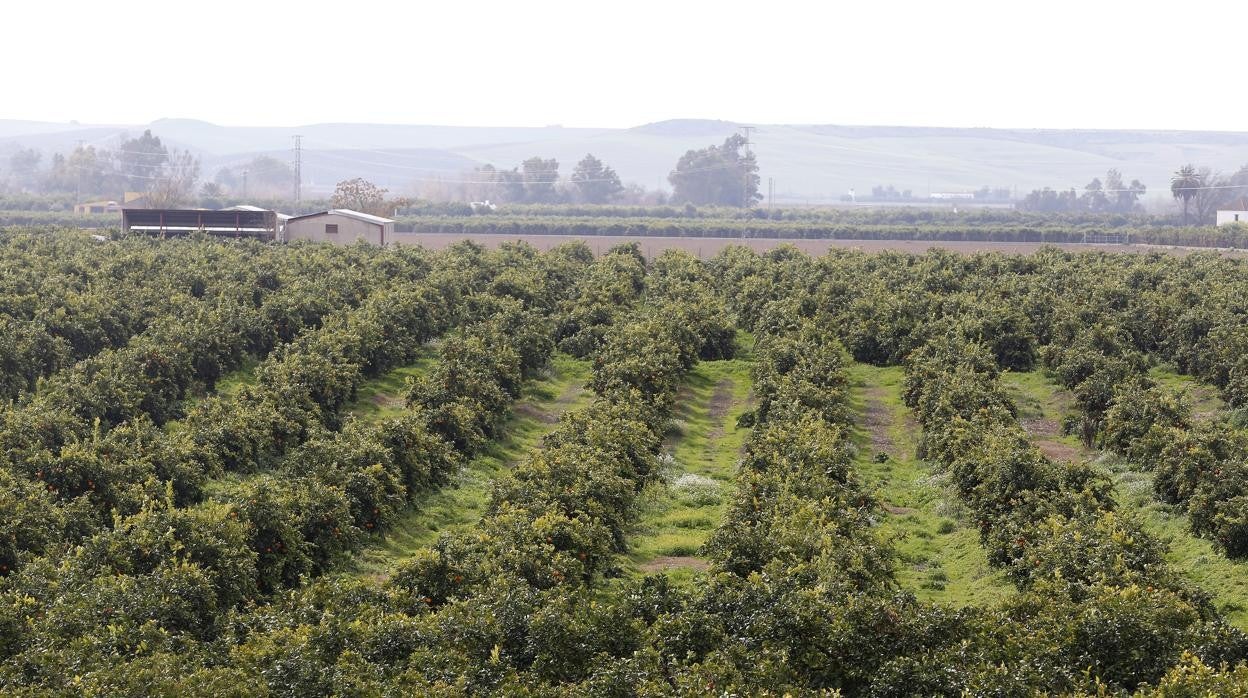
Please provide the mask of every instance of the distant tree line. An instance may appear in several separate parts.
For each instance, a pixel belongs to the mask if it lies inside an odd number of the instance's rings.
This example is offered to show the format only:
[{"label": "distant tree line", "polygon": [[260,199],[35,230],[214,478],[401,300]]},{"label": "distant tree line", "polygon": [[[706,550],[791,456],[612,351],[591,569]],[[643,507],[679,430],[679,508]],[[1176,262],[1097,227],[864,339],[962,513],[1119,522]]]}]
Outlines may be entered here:
[{"label": "distant tree line", "polygon": [[439,180],[421,183],[416,188],[420,198],[436,202],[472,202],[496,204],[596,204],[662,205],[668,200],[663,192],[651,192],[636,184],[625,185],[614,169],[592,154],[586,154],[574,167],[568,180],[561,177],[558,159],[534,156],[509,169],[486,164],[459,175],[457,179]]},{"label": "distant tree line", "polygon": [[1016,204],[1020,210],[1053,213],[1130,213],[1142,211],[1139,200],[1146,192],[1146,186],[1137,179],[1125,184],[1121,173],[1115,169],[1109,169],[1104,179],[1094,178],[1079,192],[1073,187],[1068,190],[1058,191],[1047,187],[1033,191]]},{"label": "distant tree line", "polygon": [[465,201],[496,204],[572,204],[661,206],[670,203],[703,206],[751,207],[761,200],[758,166],[754,154],[746,149],[746,139],[734,134],[721,144],[690,150],[680,157],[667,179],[674,189],[670,196],[662,191],[652,191],[636,184],[624,184],[614,169],[592,154],[588,154],[578,162],[567,181],[560,176],[560,164],[557,159],[534,156],[509,169],[486,164],[462,174],[458,180],[434,181],[417,187],[420,197],[433,201]]},{"label": "distant tree line", "polygon": [[32,148],[19,149],[9,157],[9,170],[14,186],[19,190],[46,194],[71,193],[78,199],[93,197],[120,198],[121,193],[129,191],[145,193],[152,205],[174,205],[185,202],[192,194],[200,173],[200,160],[189,152],[169,148],[148,129],[140,137],[124,139],[116,150],[81,144],[68,154],[55,153],[46,167],[42,167],[43,153]]},{"label": "distant tree line", "polygon": [[[910,189],[898,190],[894,184],[872,186],[870,196],[860,196],[848,194],[840,196],[841,201],[904,202],[928,202],[932,198],[918,196]],[[993,187],[986,185],[970,193],[974,201],[981,203],[1006,203],[1012,200],[1011,190],[1007,187]]]}]

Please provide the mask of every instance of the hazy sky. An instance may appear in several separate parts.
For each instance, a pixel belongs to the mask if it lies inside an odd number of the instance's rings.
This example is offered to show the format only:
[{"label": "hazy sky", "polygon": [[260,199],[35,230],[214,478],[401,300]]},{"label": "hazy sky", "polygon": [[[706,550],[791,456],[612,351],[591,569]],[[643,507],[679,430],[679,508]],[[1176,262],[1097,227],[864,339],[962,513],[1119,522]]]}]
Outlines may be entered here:
[{"label": "hazy sky", "polygon": [[680,0],[599,3],[586,1],[284,2],[223,0],[191,3],[141,0],[122,3],[38,1],[5,3],[0,118],[136,124],[164,117],[196,118],[228,125],[295,125],[334,121],[469,125],[626,127],[669,118],[716,118],[745,123],[819,123],[957,126],[1135,128],[1247,130],[1248,2],[933,2],[692,2]]}]

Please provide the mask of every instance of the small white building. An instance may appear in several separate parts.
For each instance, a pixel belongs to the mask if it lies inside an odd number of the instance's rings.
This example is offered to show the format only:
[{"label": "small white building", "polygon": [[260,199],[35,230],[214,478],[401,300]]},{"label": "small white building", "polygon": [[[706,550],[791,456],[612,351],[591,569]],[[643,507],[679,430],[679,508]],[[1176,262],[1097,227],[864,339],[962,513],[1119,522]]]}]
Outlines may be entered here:
[{"label": "small white building", "polygon": [[1241,224],[1248,225],[1248,210],[1219,210],[1216,214],[1216,225],[1220,227],[1237,224]]},{"label": "small white building", "polygon": [[292,217],[285,222],[284,241],[305,240],[338,244],[352,244],[359,240],[381,246],[389,244],[393,240],[395,220],[344,209],[333,209],[327,211]]}]

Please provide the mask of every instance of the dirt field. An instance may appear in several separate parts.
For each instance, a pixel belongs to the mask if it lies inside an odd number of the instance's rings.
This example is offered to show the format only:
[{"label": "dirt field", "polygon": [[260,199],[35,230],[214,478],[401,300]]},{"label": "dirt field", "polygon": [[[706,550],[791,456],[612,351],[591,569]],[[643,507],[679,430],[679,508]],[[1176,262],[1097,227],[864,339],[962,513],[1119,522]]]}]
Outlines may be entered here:
[{"label": "dirt field", "polygon": [[[1029,254],[1046,246],[1036,243],[970,242],[954,241],[821,240],[738,238],[644,237],[602,236],[526,235],[519,236],[503,235],[428,233],[394,233],[393,240],[400,244],[419,244],[431,249],[441,249],[461,240],[472,239],[488,247],[496,247],[503,242],[522,240],[544,250],[571,241],[582,240],[597,254],[619,243],[637,241],[647,256],[654,256],[668,249],[683,249],[703,258],[711,257],[728,245],[743,245],[760,252],[788,244],[810,254],[820,255],[833,248],[854,249],[866,252],[894,251],[920,253],[932,248],[944,249],[963,254],[982,252],[998,252],[1010,254]],[[1184,255],[1197,251],[1215,251],[1228,256],[1248,256],[1248,251],[1238,250],[1141,245],[1057,244],[1051,245],[1065,250],[1134,253],[1162,252],[1167,254]]]}]

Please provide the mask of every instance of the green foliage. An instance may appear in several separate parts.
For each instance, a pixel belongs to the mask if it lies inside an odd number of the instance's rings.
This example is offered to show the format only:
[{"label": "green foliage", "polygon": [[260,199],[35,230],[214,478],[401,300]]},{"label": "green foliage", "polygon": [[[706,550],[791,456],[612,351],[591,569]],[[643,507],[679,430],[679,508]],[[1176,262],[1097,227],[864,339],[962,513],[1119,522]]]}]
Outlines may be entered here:
[{"label": "green foliage", "polygon": [[[786,248],[760,255],[734,249],[707,263],[673,252],[647,263],[633,244],[591,261],[582,245],[542,253],[518,244],[491,251],[470,243],[439,252],[135,241],[95,249],[16,235],[2,239],[20,259],[33,259],[83,298],[77,313],[45,311],[37,276],[16,271],[0,283],[0,299],[15,351],[2,384],[22,394],[0,417],[0,691],[16,694],[537,695],[835,695],[1232,694],[1241,682],[1248,641],[1178,569],[1166,542],[1145,528],[1099,464],[1055,462],[1037,447],[1031,413],[1015,405],[1005,384],[1037,362],[1072,392],[1082,434],[1151,470],[1157,493],[1229,556],[1248,552],[1248,476],[1239,429],[1201,414],[1143,375],[1163,360],[1233,395],[1244,352],[1242,263],[1209,257],[1071,255],[1050,249],[1028,258],[833,254],[815,261]],[[684,375],[700,361],[736,356],[739,326],[757,336],[738,361],[753,362],[754,403],[732,484],[717,488],[716,528],[699,551],[711,569],[677,576],[625,574],[643,502],[658,483]],[[587,400],[546,430],[542,443],[478,491],[480,522],[458,523],[385,575],[337,575],[351,555],[385,536],[502,436],[508,410],[559,345],[593,358]],[[885,468],[918,467],[896,444],[855,446],[849,357],[906,367],[853,369],[890,374],[889,406],[909,405],[922,433],[921,452],[955,506],[908,528],[883,522],[902,509],[875,486]],[[958,608],[917,600],[895,563],[915,547],[888,535],[897,532],[980,539],[985,559],[1018,589],[1008,600]],[[368,419],[354,418],[361,385],[415,373],[405,404]],[[134,288],[145,273],[167,294],[148,310],[109,303],[110,293],[74,285],[79,275],[107,288]],[[214,392],[218,381],[241,366],[254,367],[251,384]],[[954,571],[936,568],[921,579],[932,588],[956,582]],[[58,249],[70,271],[55,272]]]},{"label": "green foliage", "polygon": [[746,137],[734,135],[726,139],[722,145],[687,151],[678,161],[668,179],[674,188],[671,200],[678,203],[687,202],[696,205],[714,205],[748,207],[760,201],[758,167],[754,155],[748,150]]}]

